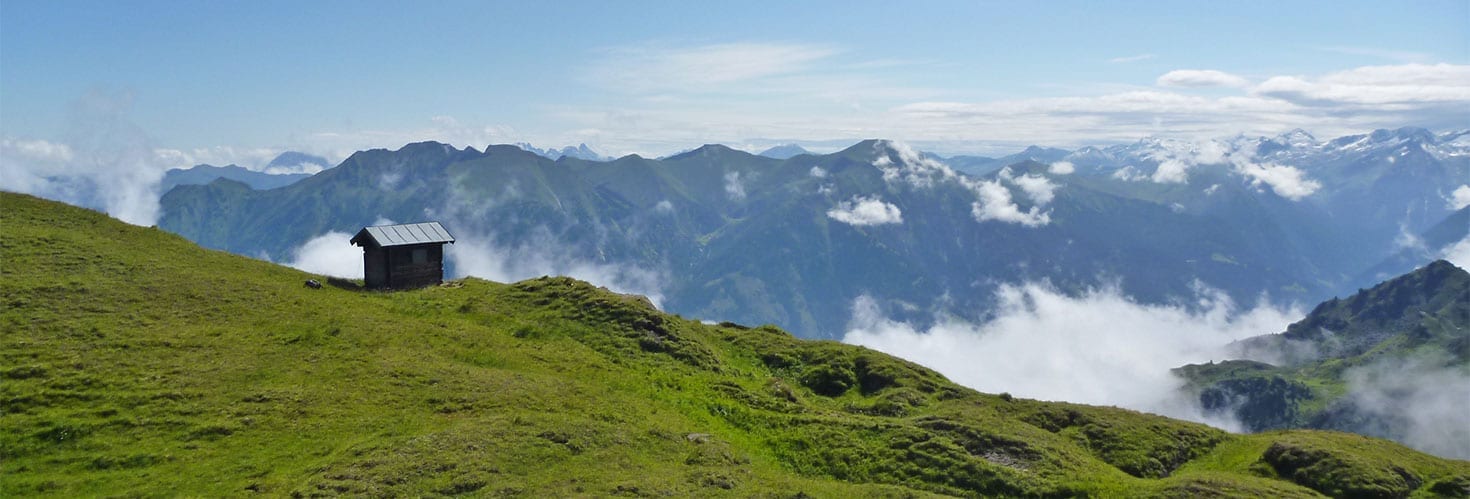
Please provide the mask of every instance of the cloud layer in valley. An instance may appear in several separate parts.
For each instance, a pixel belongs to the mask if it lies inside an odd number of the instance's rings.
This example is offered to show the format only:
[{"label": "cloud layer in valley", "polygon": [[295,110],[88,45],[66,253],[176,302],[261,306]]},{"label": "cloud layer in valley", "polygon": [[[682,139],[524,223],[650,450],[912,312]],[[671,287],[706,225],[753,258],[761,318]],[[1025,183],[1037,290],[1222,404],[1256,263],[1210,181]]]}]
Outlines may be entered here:
[{"label": "cloud layer in valley", "polygon": [[1303,314],[1300,310],[1277,308],[1264,303],[1243,310],[1221,293],[1201,288],[1191,304],[1151,305],[1137,303],[1110,287],[1095,289],[1076,297],[1068,296],[1043,283],[1002,286],[997,292],[998,306],[994,318],[980,325],[945,317],[926,330],[883,316],[876,299],[864,295],[853,304],[853,318],[843,341],[872,348],[929,366],[957,382],[984,392],[1008,392],[1021,397],[1127,407],[1209,423],[1236,430],[1235,422],[1205,416],[1193,399],[1177,392],[1184,382],[1169,371],[1182,365],[1231,358],[1224,345],[1236,339],[1279,332]]},{"label": "cloud layer in valley", "polygon": [[1470,374],[1439,357],[1430,357],[1410,360],[1384,359],[1365,366],[1353,368],[1344,373],[1349,389],[1347,398],[1358,411],[1374,418],[1390,422],[1396,430],[1385,436],[1402,442],[1411,447],[1434,454],[1459,459],[1470,459],[1470,425],[1465,414],[1465,403],[1470,400]]},{"label": "cloud layer in valley", "polygon": [[363,278],[364,273],[363,254],[361,248],[350,244],[351,234],[341,232],[331,231],[313,238],[292,250],[289,260],[283,263],[289,266],[303,271],[335,277],[358,279]]},{"label": "cloud layer in valley", "polygon": [[513,282],[546,275],[573,277],[616,292],[646,296],[657,306],[661,306],[664,297],[663,290],[668,279],[663,271],[642,268],[629,264],[597,262],[576,256],[547,231],[541,230],[534,233],[531,237],[512,243],[503,243],[493,236],[468,233],[457,233],[458,242],[447,247],[446,260],[454,269],[455,277],[472,276],[500,282]]}]

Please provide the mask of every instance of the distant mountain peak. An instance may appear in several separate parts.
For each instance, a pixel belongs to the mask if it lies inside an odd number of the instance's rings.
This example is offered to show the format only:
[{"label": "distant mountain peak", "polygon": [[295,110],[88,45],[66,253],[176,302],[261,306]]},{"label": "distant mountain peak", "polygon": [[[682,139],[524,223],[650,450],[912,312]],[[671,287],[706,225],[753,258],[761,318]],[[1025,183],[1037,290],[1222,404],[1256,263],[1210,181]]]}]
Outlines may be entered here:
[{"label": "distant mountain peak", "polygon": [[[1350,323],[1360,325],[1359,330],[1370,333],[1393,329],[1385,326],[1398,322],[1417,322],[1426,310],[1441,304],[1463,301],[1470,292],[1470,273],[1445,260],[1436,260],[1407,274],[1383,282],[1369,289],[1362,290],[1346,298],[1330,300],[1321,304],[1302,320],[1289,326],[1284,336],[1290,339],[1316,339],[1327,331],[1340,335],[1350,335],[1341,325]],[[1379,338],[1359,338],[1370,346]]]},{"label": "distant mountain peak", "polygon": [[749,155],[749,153],[731,148],[722,144],[705,144],[697,148],[667,157],[666,159],[676,160],[697,157],[721,158],[734,154],[745,155]]},{"label": "distant mountain peak", "polygon": [[1297,128],[1277,136],[1280,142],[1296,147],[1315,145],[1318,141],[1312,134],[1300,128]]},{"label": "distant mountain peak", "polygon": [[276,174],[288,174],[295,173],[314,174],[333,166],[325,158],[296,151],[286,151],[279,154],[268,163],[263,170],[265,173]]},{"label": "distant mountain peak", "polygon": [[1404,141],[1412,141],[1433,144],[1435,140],[1434,134],[1426,129],[1418,127],[1405,126],[1394,130],[1382,129],[1378,129],[1369,134],[1369,138],[1376,142],[1384,142],[1393,140]]},{"label": "distant mountain peak", "polygon": [[759,153],[760,156],[768,157],[776,159],[788,159],[800,155],[812,153],[799,145],[792,143],[774,146]]}]

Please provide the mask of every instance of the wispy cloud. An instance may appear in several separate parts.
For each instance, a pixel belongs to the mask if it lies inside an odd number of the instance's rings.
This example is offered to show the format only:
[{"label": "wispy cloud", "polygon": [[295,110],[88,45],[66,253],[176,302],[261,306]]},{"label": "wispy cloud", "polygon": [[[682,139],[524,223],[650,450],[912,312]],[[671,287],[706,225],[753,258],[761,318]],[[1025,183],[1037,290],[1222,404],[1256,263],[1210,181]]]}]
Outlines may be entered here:
[{"label": "wispy cloud", "polygon": [[1156,58],[1156,54],[1147,53],[1135,55],[1111,58],[1106,62],[1118,64],[1137,62],[1148,60]]},{"label": "wispy cloud", "polygon": [[[1470,65],[1433,64],[1407,64],[1390,66],[1367,66],[1327,74],[1317,78],[1306,78],[1294,76],[1275,76],[1263,82],[1251,91],[1256,95],[1279,99],[1303,106],[1320,107],[1347,107],[1381,111],[1416,110],[1447,104],[1470,105]],[[1455,110],[1463,122],[1465,107]]]},{"label": "wispy cloud", "polygon": [[727,172],[724,176],[724,189],[728,198],[734,201],[741,201],[745,199],[746,193],[743,181],[742,182],[740,172]]},{"label": "wispy cloud", "polygon": [[604,49],[604,58],[592,68],[591,74],[597,83],[621,90],[635,92],[681,92],[717,90],[722,85],[741,83],[777,76],[797,74],[809,69],[813,63],[830,57],[838,52],[832,46],[792,43],[728,43],[720,44],[689,46],[642,45]]},{"label": "wispy cloud", "polygon": [[1433,57],[1428,54],[1420,52],[1407,51],[1362,47],[1340,46],[1326,46],[1324,47],[1316,47],[1317,50],[1333,53],[1351,55],[1371,57],[1399,63],[1424,63],[1432,61]]},{"label": "wispy cloud", "polygon": [[1369,364],[1348,369],[1342,374],[1349,388],[1345,398],[1359,414],[1390,423],[1375,429],[1383,436],[1400,441],[1411,447],[1438,455],[1461,459],[1470,459],[1470,427],[1467,423],[1464,408],[1465,401],[1470,399],[1470,375],[1454,366],[1455,362],[1446,355],[1440,354],[1408,359],[1380,358]]},{"label": "wispy cloud", "polygon": [[125,222],[150,226],[156,219],[159,211],[157,186],[165,171],[175,165],[172,158],[156,149],[149,135],[129,118],[133,99],[132,92],[97,89],[86,94],[72,103],[63,140],[57,141],[8,137],[0,139],[0,188],[39,196],[103,210]]},{"label": "wispy cloud", "polygon": [[1231,74],[1215,70],[1173,70],[1159,77],[1156,82],[1159,86],[1170,87],[1188,87],[1192,88],[1209,87],[1245,87],[1249,85],[1249,81],[1244,78]]},{"label": "wispy cloud", "polygon": [[[1273,76],[1256,85],[1241,85],[1243,78],[1225,73],[1171,73],[1159,83],[1168,88],[1137,90],[1089,96],[972,102],[924,101],[895,106],[887,126],[913,142],[924,143],[915,137],[943,138],[952,143],[967,139],[985,141],[1024,141],[1026,137],[1047,137],[1056,145],[1135,140],[1149,134],[1199,139],[1244,133],[1274,134],[1301,127],[1326,135],[1345,134],[1412,123],[1431,128],[1464,127],[1464,111],[1470,104],[1470,65],[1412,64],[1393,66],[1369,66],[1314,76]],[[1211,93],[1198,93],[1194,88],[1205,84],[1231,86],[1208,88]],[[1221,88],[1237,89],[1220,96]]]}]

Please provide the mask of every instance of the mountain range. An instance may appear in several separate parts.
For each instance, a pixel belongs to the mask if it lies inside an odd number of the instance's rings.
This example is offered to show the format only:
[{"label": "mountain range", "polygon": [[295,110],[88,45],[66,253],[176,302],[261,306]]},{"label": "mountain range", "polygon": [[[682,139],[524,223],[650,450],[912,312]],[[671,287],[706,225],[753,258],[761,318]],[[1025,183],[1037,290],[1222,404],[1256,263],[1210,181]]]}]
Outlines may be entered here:
[{"label": "mountain range", "polygon": [[166,171],[158,188],[158,192],[165,193],[179,185],[204,185],[221,178],[243,183],[256,190],[267,190],[289,185],[331,167],[329,162],[321,157],[293,151],[287,151],[276,156],[261,170],[251,170],[235,165],[217,166],[202,164],[186,169],[177,168]]},{"label": "mountain range", "polygon": [[891,317],[920,322],[946,316],[984,321],[1002,283],[1043,281],[1070,293],[1110,284],[1143,303],[1186,302],[1203,287],[1223,291],[1239,302],[1314,303],[1381,280],[1371,269],[1424,263],[1445,250],[1440,246],[1404,256],[1402,237],[1454,222],[1450,192],[1470,178],[1470,152],[1465,134],[1407,128],[1321,141],[1300,130],[1270,138],[1241,137],[1198,143],[1151,138],[1130,144],[1073,150],[1029,148],[1024,160],[975,176],[897,142],[869,139],[832,154],[768,158],[714,144],[658,160],[632,155],[610,161],[547,158],[514,145],[459,149],[432,142],[355,153],[336,167],[284,188],[264,192],[230,181],[174,188],[163,196],[159,226],[210,247],[287,262],[304,243],[328,233],[349,233],[378,221],[440,220],[462,241],[450,251],[451,273],[513,278],[579,271],[603,285],[654,296],[665,310],[704,319],[777,324],[805,337],[839,337],[859,296],[871,298]]}]

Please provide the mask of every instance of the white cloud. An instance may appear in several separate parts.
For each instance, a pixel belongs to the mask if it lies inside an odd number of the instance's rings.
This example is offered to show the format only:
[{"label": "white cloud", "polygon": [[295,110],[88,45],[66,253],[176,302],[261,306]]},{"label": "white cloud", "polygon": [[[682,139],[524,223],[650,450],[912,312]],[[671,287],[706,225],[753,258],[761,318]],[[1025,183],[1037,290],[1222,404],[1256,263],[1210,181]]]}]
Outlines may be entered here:
[{"label": "white cloud", "polygon": [[1394,241],[1394,248],[1400,250],[1413,250],[1417,253],[1423,254],[1427,254],[1427,248],[1422,239],[1413,232],[1406,223],[1400,222],[1399,227],[1399,231]]},{"label": "white cloud", "polygon": [[1416,449],[1437,455],[1458,459],[1470,459],[1470,422],[1465,414],[1465,402],[1470,399],[1470,375],[1452,366],[1440,355],[1425,358],[1409,359],[1384,358],[1368,365],[1347,370],[1343,376],[1348,383],[1347,399],[1352,401],[1355,407],[1369,415],[1391,422],[1394,434],[1385,435]]},{"label": "white cloud", "polygon": [[1470,205],[1470,185],[1461,185],[1452,192],[1448,199],[1449,207],[1453,210],[1460,210]]},{"label": "white cloud", "polygon": [[1250,179],[1252,185],[1266,184],[1279,196],[1294,201],[1298,201],[1314,193],[1321,187],[1321,183],[1307,177],[1303,171],[1295,167],[1264,163],[1259,164],[1246,161],[1237,161],[1234,171]]},{"label": "white cloud", "polygon": [[826,213],[828,217],[843,223],[856,226],[864,226],[890,224],[899,224],[903,222],[901,212],[899,208],[876,197],[855,197],[850,200],[840,202],[838,206],[827,211]]},{"label": "white cloud", "polygon": [[1011,181],[1016,185],[1037,205],[1045,205],[1051,202],[1054,198],[1054,192],[1059,186],[1050,182],[1050,180],[1044,176],[1032,174],[1028,174],[1018,177],[1014,177],[1006,176],[1006,179]]},{"label": "white cloud", "polygon": [[1365,106],[1395,108],[1395,106],[1458,103],[1462,105],[1470,101],[1470,65],[1434,64],[1404,64],[1384,66],[1366,66],[1328,74],[1314,79],[1296,76],[1278,76],[1268,79],[1253,89],[1254,94],[1277,98],[1306,106],[1343,106],[1358,107]]},{"label": "white cloud", "polygon": [[815,178],[827,178],[828,172],[824,169],[819,166],[813,166],[809,171],[809,176]]},{"label": "white cloud", "polygon": [[40,140],[11,139],[7,138],[0,142],[1,146],[8,156],[14,157],[18,160],[39,162],[47,164],[67,164],[73,160],[74,155],[69,145]]},{"label": "white cloud", "polygon": [[925,156],[906,143],[892,140],[882,140],[873,144],[877,158],[873,165],[883,172],[884,181],[891,184],[901,182],[917,189],[930,188],[941,182],[951,181],[963,183],[967,180],[961,177],[952,169],[940,161]]},{"label": "white cloud", "polygon": [[1033,206],[1025,212],[1014,202],[1009,190],[996,181],[978,181],[972,185],[979,199],[972,203],[972,215],[976,220],[981,222],[993,220],[1002,222],[1015,223],[1030,227],[1044,226],[1050,222],[1050,212],[1041,212],[1039,206]]},{"label": "white cloud", "polygon": [[1470,235],[1459,241],[1444,248],[1440,255],[1441,258],[1449,262],[1462,269],[1470,269]]},{"label": "white cloud", "polygon": [[274,175],[291,174],[302,174],[313,175],[327,169],[323,166],[315,163],[304,162],[290,165],[276,165],[267,167],[262,170],[265,173]]},{"label": "white cloud", "polygon": [[1141,181],[1149,178],[1133,166],[1127,165],[1111,173],[1111,177],[1118,180],[1127,181]]},{"label": "white cloud", "polygon": [[1175,70],[1164,74],[1157,79],[1156,84],[1160,86],[1171,87],[1188,87],[1192,88],[1207,87],[1246,87],[1250,83],[1245,79],[1235,75],[1215,70]]},{"label": "white cloud", "polygon": [[1242,312],[1221,292],[1200,290],[1193,307],[1139,304],[1111,288],[1094,290],[1077,297],[1069,297],[1044,284],[1030,283],[999,288],[996,318],[979,325],[946,318],[925,331],[883,316],[875,299],[864,296],[854,302],[854,316],[843,342],[866,346],[928,366],[959,383],[984,392],[1008,392],[1021,397],[1129,407],[1233,428],[1231,422],[1207,419],[1194,401],[1176,392],[1184,383],[1169,372],[1180,365],[1230,358],[1224,346],[1232,340],[1282,331],[1301,311],[1282,310],[1263,304]]},{"label": "white cloud", "polygon": [[[958,174],[951,168],[941,162],[925,156],[901,141],[878,141],[874,147],[878,156],[873,165],[882,171],[885,183],[905,185],[915,189],[927,189],[942,183],[955,183],[972,192],[976,199],[972,204],[972,215],[977,222],[994,221],[1019,224],[1030,227],[1042,226],[1050,222],[1049,212],[1042,212],[1041,207],[1051,201],[1056,186],[1043,177],[1029,174],[1018,179],[1012,175],[1009,169],[1004,169],[997,180],[982,180]],[[1034,204],[1024,211],[1016,202],[1009,189],[1001,183],[1008,182],[1018,185]]]},{"label": "white cloud", "polygon": [[[662,291],[667,279],[665,273],[632,265],[597,262],[576,256],[543,227],[513,244],[500,244],[495,237],[462,230],[456,234],[457,242],[447,246],[446,259],[453,267],[458,277],[473,276],[501,282],[513,282],[545,275],[573,277],[621,293],[636,294],[648,297],[655,306],[660,306],[664,297]],[[468,223],[458,227],[471,227]]]},{"label": "white cloud", "polygon": [[337,277],[358,279],[363,278],[364,268],[361,249],[350,243],[351,235],[347,233],[332,231],[313,238],[291,251],[290,259],[285,265],[307,272]]},{"label": "white cloud", "polygon": [[668,200],[662,200],[655,205],[655,210],[659,213],[668,214],[673,213],[673,207],[672,203]]},{"label": "white cloud", "polygon": [[1067,175],[1075,172],[1075,166],[1073,163],[1066,161],[1058,161],[1049,165],[1048,172],[1057,175]]},{"label": "white cloud", "polygon": [[746,192],[742,181],[740,172],[733,172],[727,172],[724,176],[724,189],[728,198],[735,201],[739,201],[744,200],[746,196]]},{"label": "white cloud", "polygon": [[[1198,165],[1228,165],[1231,172],[1244,178],[1254,187],[1267,186],[1279,196],[1297,202],[1321,188],[1321,183],[1308,177],[1304,171],[1296,167],[1268,162],[1256,162],[1256,147],[1247,143],[1228,144],[1219,140],[1191,141],[1175,139],[1145,138],[1154,151],[1148,153],[1148,159],[1160,161],[1152,174],[1145,176],[1130,165],[1112,173],[1112,177],[1123,181],[1133,181],[1147,179],[1157,183],[1188,183],[1189,172]],[[1218,189],[1218,185],[1213,185],[1204,192],[1211,195]]]},{"label": "white cloud", "polygon": [[1153,174],[1150,178],[1153,182],[1160,183],[1183,183],[1187,182],[1188,175],[1187,174],[1190,164],[1178,159],[1169,159],[1160,163]]},{"label": "white cloud", "polygon": [[157,187],[165,171],[178,165],[154,148],[147,134],[128,119],[132,98],[131,94],[94,91],[74,101],[65,127],[64,140],[56,141],[7,137],[0,140],[0,187],[6,189],[102,210],[122,221],[138,225],[154,224],[159,212]]}]

